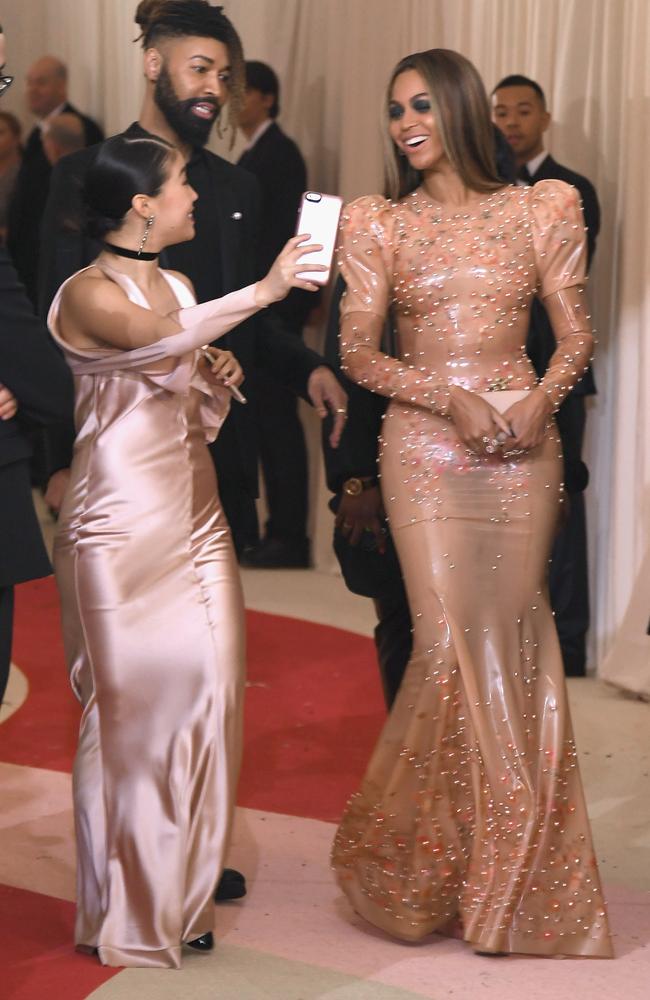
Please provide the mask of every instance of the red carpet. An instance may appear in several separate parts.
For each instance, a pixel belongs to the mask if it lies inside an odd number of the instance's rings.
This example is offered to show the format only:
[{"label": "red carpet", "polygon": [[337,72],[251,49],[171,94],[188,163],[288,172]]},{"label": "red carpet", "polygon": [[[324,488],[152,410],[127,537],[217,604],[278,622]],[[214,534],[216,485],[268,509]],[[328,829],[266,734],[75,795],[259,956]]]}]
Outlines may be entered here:
[{"label": "red carpet", "polygon": [[95,958],[78,954],[73,949],[74,904],[57,899],[0,885],[1,938],[0,953],[2,968],[0,975],[0,996],[9,1000],[82,1000],[121,970],[102,967]]},{"label": "red carpet", "polygon": [[[349,793],[355,788],[385,715],[372,641],[334,628],[248,611],[248,680],[244,758],[238,803],[246,807],[336,821]],[[60,631],[58,597],[52,578],[17,587],[15,633],[13,658],[29,679],[29,696],[23,706],[0,728],[0,761],[69,772],[72,766],[80,711],[67,682]],[[77,955],[72,948],[74,907],[71,903],[0,885],[0,995],[11,1000],[40,1000],[45,997],[81,1000],[120,970],[104,969],[93,959]]]},{"label": "red carpet", "polygon": [[[373,641],[330,627],[248,611],[248,681],[244,759],[239,798],[242,806],[325,820],[336,820],[350,792],[355,789],[383,721],[384,711]],[[29,679],[30,690],[27,701],[0,729],[0,761],[70,772],[75,749],[80,710],[68,686],[59,625],[58,597],[52,577],[17,587],[15,636],[13,658]]]}]

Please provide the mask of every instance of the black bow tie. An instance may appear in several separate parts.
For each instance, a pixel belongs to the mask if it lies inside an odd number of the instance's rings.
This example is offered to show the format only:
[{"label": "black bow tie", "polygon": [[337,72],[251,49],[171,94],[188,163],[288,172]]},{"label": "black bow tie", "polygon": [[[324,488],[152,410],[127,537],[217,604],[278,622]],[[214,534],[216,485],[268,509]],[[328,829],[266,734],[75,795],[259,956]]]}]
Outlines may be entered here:
[{"label": "black bow tie", "polygon": [[517,178],[522,181],[529,185],[533,183],[533,179],[531,174],[526,164],[525,164],[519,168],[517,172]]}]

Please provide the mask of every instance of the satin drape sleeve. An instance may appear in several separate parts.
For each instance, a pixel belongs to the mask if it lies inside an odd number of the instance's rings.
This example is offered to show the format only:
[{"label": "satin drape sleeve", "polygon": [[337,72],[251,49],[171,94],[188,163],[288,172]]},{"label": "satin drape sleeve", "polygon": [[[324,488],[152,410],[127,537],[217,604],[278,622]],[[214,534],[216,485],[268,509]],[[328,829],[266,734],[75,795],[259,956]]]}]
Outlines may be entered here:
[{"label": "satin drape sleeve", "polygon": [[592,357],[594,344],[585,292],[587,252],[586,232],[578,194],[575,188],[561,181],[550,180],[540,182],[532,188],[532,234],[539,284],[538,293],[545,306],[557,344],[546,373],[538,385],[547,393],[555,411],[586,372]]},{"label": "satin drape sleeve", "polygon": [[[260,309],[255,300],[256,283],[208,302],[177,309],[172,315],[182,329],[177,332],[146,345],[128,350],[98,349],[92,351],[76,350],[66,345],[66,353],[73,371],[83,371],[90,374],[114,370],[139,367],[144,364],[169,358],[180,358],[224,335]],[[58,324],[61,296],[66,283],[58,290],[48,313],[48,326],[55,339],[59,340]],[[113,279],[126,290],[122,279],[118,277]],[[116,273],[111,269],[103,267],[113,277]],[[76,363],[75,358],[83,359]]]},{"label": "satin drape sleeve", "polygon": [[364,197],[348,205],[343,214],[340,233],[339,264],[347,288],[341,302],[340,347],[342,369],[350,379],[369,390],[399,401],[423,407],[445,415],[449,412],[449,385],[426,369],[407,364],[379,350],[386,316],[391,302],[391,282],[389,270],[393,244],[391,206],[387,200],[377,197]]},{"label": "satin drape sleeve", "polygon": [[173,316],[183,328],[179,333],[166,337],[142,350],[159,348],[161,357],[179,357],[188,352],[216,340],[260,310],[255,300],[256,283],[244,288],[207,302],[180,309]]}]

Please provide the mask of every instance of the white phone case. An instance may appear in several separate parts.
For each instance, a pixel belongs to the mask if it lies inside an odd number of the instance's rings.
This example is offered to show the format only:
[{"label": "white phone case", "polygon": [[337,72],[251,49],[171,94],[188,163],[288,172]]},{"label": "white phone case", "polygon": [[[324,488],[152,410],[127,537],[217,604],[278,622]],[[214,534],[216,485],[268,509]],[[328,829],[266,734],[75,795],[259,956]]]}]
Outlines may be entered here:
[{"label": "white phone case", "polygon": [[329,279],[343,199],[337,196],[308,191],[302,197],[296,234],[308,234],[311,242],[323,245],[323,250],[306,256],[299,263],[319,264],[324,265],[329,269],[325,272],[300,272],[298,277],[325,286]]}]

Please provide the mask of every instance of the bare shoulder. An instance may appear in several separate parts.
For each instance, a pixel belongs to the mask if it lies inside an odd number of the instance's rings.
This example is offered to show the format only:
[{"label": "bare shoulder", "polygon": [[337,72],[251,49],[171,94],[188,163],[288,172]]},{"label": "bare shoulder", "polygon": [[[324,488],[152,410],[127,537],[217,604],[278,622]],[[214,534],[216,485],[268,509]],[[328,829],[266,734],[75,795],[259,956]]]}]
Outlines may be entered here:
[{"label": "bare shoulder", "polygon": [[67,282],[62,294],[62,303],[66,306],[73,309],[82,305],[86,307],[95,305],[110,304],[114,305],[121,300],[128,301],[124,291],[104,274],[100,268],[90,266],[77,274]]}]

